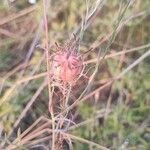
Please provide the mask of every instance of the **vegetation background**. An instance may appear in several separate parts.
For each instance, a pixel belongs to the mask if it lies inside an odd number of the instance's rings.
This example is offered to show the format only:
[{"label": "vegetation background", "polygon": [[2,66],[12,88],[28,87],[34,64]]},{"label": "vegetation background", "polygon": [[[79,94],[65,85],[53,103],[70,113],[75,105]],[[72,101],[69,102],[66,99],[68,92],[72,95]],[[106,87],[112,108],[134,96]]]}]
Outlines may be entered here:
[{"label": "vegetation background", "polygon": [[[108,0],[99,5],[97,0],[52,0],[48,10],[48,34],[50,43],[64,43],[81,24],[82,20],[86,19],[86,10],[94,10],[98,5],[98,9],[89,22],[85,22],[86,29],[80,43],[80,50],[81,56],[91,48],[95,49],[88,52],[84,60],[86,65],[87,77],[80,80],[72,92],[73,97],[77,98],[85,88],[88,81],[88,77],[91,77],[96,65],[98,56],[98,52],[100,48],[106,50],[100,53],[101,57],[107,52],[106,57],[100,61],[100,66],[99,66],[94,79],[88,89],[84,97],[94,91],[92,95],[87,98],[72,110],[73,114],[73,120],[76,124],[76,127],[72,128],[69,133],[87,140],[90,142],[86,142],[80,139],[73,141],[73,146],[75,150],[87,150],[98,149],[89,141],[92,141],[113,150],[123,149],[128,150],[148,150],[150,147],[150,100],[150,66],[149,68],[150,57],[147,57],[141,61],[137,62],[137,59],[150,51],[150,0],[133,0],[122,15],[120,20],[117,18],[126,7],[130,0]],[[0,97],[0,129],[1,143],[4,143],[4,137],[8,135],[14,127],[14,125],[27,104],[34,100],[34,102],[19,122],[20,133],[28,128],[31,124],[41,116],[45,116],[49,119],[48,104],[48,92],[44,80],[46,69],[44,50],[38,47],[44,45],[45,35],[41,21],[43,14],[43,5],[41,0],[37,0],[36,4],[32,4],[25,0],[1,0],[0,3]],[[107,83],[113,78],[122,74],[120,79],[105,87],[99,90],[98,89]],[[123,71],[128,67],[132,66],[135,61],[137,63],[135,67],[127,70],[125,76]],[[116,25],[123,24],[119,30],[115,30]],[[115,36],[109,36],[113,32]]]}]

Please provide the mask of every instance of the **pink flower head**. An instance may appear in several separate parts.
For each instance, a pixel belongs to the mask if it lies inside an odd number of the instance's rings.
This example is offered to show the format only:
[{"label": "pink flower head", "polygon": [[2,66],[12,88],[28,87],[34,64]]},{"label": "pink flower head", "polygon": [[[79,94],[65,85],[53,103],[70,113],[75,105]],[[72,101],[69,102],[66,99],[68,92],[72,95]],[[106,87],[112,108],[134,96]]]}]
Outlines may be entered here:
[{"label": "pink flower head", "polygon": [[76,51],[77,49],[77,43],[73,41],[71,41],[68,43],[63,47],[58,47],[59,51],[54,54],[52,61],[52,73],[55,80],[58,80],[63,82],[64,83],[73,83],[79,76],[82,71],[83,67],[83,63],[82,58],[78,55]]}]

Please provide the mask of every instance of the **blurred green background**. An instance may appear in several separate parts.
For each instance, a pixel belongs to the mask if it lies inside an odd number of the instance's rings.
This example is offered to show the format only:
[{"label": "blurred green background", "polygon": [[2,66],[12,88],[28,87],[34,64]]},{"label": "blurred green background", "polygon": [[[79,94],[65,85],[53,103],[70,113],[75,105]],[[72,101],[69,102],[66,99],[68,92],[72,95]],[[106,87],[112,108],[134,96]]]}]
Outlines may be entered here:
[{"label": "blurred green background", "polygon": [[[75,119],[73,120],[77,123],[87,120],[92,119],[94,120],[71,131],[71,133],[99,144],[115,150],[122,149],[129,150],[146,150],[150,149],[150,104],[150,68],[149,66],[150,58],[147,58],[137,66],[126,74],[122,79],[115,83],[110,87],[105,89],[98,93],[76,108]],[[32,52],[32,43],[36,39],[36,45],[42,45],[44,41],[44,34],[39,25],[43,14],[42,7],[42,1],[38,0],[35,4],[31,4],[26,0],[15,0],[12,2],[8,0],[0,0],[0,73],[1,99],[6,98],[5,102],[0,105],[0,127],[4,132],[8,133],[11,129],[15,121],[21,112],[33,95],[43,82],[43,78],[37,79],[18,86],[14,88],[16,82],[26,77],[41,73],[46,70],[46,65],[43,58],[44,51],[39,48],[35,48]],[[123,17],[128,18],[135,16],[135,20],[128,21],[120,31],[111,45],[108,52],[109,54],[142,46],[146,46],[142,50],[138,50],[121,56],[117,56],[103,61],[94,81],[92,89],[95,89],[102,85],[101,81],[117,76],[123,70],[132,63],[149,49],[146,45],[150,43],[150,0],[138,0],[133,2],[132,6],[128,8]],[[48,16],[49,38],[51,43],[58,42],[65,42],[73,32],[79,25],[83,17],[85,17],[85,13],[87,6],[86,1],[91,10],[95,0],[52,0],[51,5],[48,11]],[[89,49],[93,43],[97,40],[97,37],[102,38],[109,34],[114,28],[114,24],[117,20],[120,4],[126,5],[127,1],[113,0],[108,0],[97,15],[92,21],[84,33],[81,43],[81,54]],[[26,116],[21,122],[21,126],[22,130],[26,129],[36,119],[42,115],[48,116],[47,103],[48,95],[46,87],[41,93],[32,107],[31,107]],[[78,150],[97,149],[85,144],[74,142],[74,149]],[[94,117],[99,114],[105,109],[110,98],[110,112],[106,118],[104,116],[96,118]],[[97,57],[98,47],[96,50],[89,53],[85,60],[86,61]],[[79,96],[81,90],[85,88],[84,83],[87,80],[79,83],[79,89],[72,93]],[[16,71],[16,67],[27,61],[27,67],[21,67]],[[89,67],[94,66],[94,63],[89,65]],[[142,15],[136,16],[141,13]],[[10,90],[11,94],[9,95]]]}]

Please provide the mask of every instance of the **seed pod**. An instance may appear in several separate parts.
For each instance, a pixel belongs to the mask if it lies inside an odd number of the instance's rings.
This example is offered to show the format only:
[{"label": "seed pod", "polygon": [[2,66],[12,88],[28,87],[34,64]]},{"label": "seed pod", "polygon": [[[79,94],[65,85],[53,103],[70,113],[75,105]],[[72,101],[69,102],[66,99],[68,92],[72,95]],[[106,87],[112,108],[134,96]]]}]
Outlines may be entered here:
[{"label": "seed pod", "polygon": [[59,49],[59,51],[55,53],[52,59],[52,64],[51,68],[52,70],[53,78],[58,81],[62,81],[64,83],[74,83],[81,73],[83,68],[83,62],[81,57],[77,52],[77,48],[78,44],[77,41],[73,41],[71,40],[70,42],[65,44],[64,46],[60,47],[59,48],[57,44],[57,49]]}]

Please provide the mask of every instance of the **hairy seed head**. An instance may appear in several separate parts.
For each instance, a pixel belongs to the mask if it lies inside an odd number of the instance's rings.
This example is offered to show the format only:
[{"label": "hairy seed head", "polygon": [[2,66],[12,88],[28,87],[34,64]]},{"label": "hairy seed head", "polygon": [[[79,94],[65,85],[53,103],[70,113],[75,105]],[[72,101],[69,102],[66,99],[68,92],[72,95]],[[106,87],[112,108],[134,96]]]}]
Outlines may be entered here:
[{"label": "hairy seed head", "polygon": [[52,61],[52,73],[55,80],[64,82],[65,83],[73,83],[79,76],[80,75],[83,68],[83,62],[81,56],[79,56],[77,52],[74,51],[77,49],[76,41],[75,43],[74,41],[72,46],[71,43],[72,45],[71,41],[72,42],[71,40],[70,43],[68,43],[62,47],[58,47],[61,49],[59,51],[54,54]]}]

